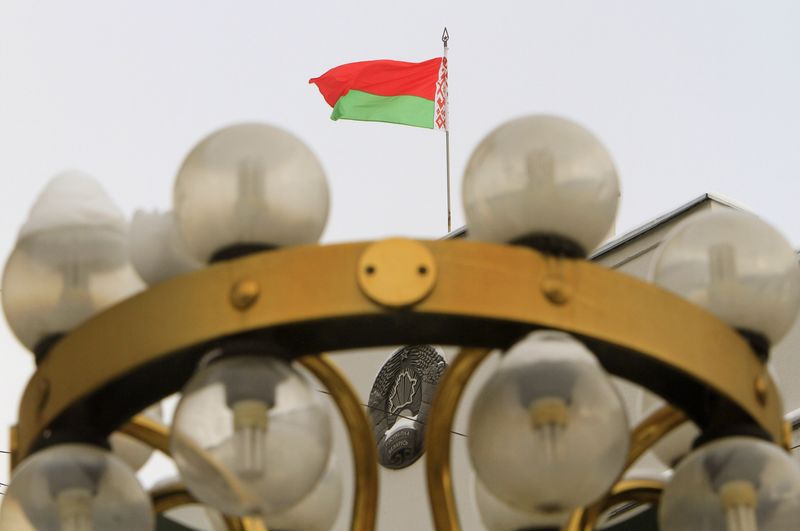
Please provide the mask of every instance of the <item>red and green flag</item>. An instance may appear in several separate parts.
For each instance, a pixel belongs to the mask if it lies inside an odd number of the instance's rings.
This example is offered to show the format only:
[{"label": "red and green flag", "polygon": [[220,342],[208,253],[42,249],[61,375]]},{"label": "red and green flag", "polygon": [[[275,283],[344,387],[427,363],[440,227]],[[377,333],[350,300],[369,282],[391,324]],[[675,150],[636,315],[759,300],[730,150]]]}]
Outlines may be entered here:
[{"label": "red and green flag", "polygon": [[342,119],[394,123],[441,130],[448,130],[447,71],[447,56],[417,63],[388,60],[365,61],[350,63],[335,67],[318,77],[310,79],[309,83],[316,84],[327,103],[333,108],[331,120]]}]

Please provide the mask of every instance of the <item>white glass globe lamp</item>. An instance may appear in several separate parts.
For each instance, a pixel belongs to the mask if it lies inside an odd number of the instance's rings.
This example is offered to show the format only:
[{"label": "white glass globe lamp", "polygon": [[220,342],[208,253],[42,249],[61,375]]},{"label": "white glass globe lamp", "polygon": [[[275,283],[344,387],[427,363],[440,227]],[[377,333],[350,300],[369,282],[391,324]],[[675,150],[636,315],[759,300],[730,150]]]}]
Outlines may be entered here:
[{"label": "white glass globe lamp", "polygon": [[771,345],[778,343],[794,323],[800,304],[800,269],[796,252],[786,239],[775,229],[755,215],[737,210],[704,212],[685,220],[668,235],[655,256],[650,274],[652,282],[700,306],[740,331],[762,337]]},{"label": "white glass globe lamp", "polygon": [[28,219],[20,230],[15,248],[10,256],[3,272],[2,291],[3,307],[10,326],[20,341],[32,352],[49,339],[68,332],[99,311],[131,295],[142,288],[142,283],[129,264],[127,250],[127,224],[122,214],[96,181],[82,173],[71,171],[55,176],[43,190],[32,207]]},{"label": "white glass globe lamp", "polygon": [[495,373],[479,391],[472,405],[468,428],[468,449],[473,466],[480,482],[499,500],[521,511],[543,515],[566,512],[590,503],[605,493],[621,472],[627,456],[629,434],[626,412],[618,392],[591,352],[581,343],[563,332],[540,331],[529,335],[506,352]]},{"label": "white glass globe lamp", "polygon": [[474,477],[473,485],[476,504],[482,523],[488,531],[518,531],[523,530],[540,531],[559,531],[568,519],[569,513],[532,514],[513,508],[499,500],[481,484],[477,477]]},{"label": "white glass globe lamp", "polygon": [[155,529],[154,513],[149,497],[138,482],[132,470],[110,452],[86,444],[62,444],[37,452],[21,463],[15,471],[4,497],[0,517],[0,529],[10,531],[146,531]]},{"label": "white glass globe lamp", "polygon": [[178,228],[189,252],[199,261],[206,262],[237,255],[242,250],[286,246],[317,242],[325,226],[329,205],[329,194],[325,174],[316,157],[304,143],[293,135],[275,126],[258,123],[243,123],[224,128],[211,134],[196,145],[183,162],[176,178],[173,195],[173,205]]},{"label": "white glass globe lamp", "polygon": [[663,531],[705,530],[710,531],[794,531],[800,521],[800,465],[785,451],[773,444],[755,438],[738,436],[720,439],[700,447],[687,456],[677,467],[671,480],[664,491],[659,506],[659,528]]},{"label": "white glass globe lamp", "polygon": [[557,116],[531,115],[506,122],[487,135],[473,151],[464,174],[462,189],[465,214],[470,238],[497,243],[513,242],[530,245],[554,254],[585,255],[597,247],[613,228],[620,194],[618,177],[613,163],[606,149],[594,135],[578,124]]},{"label": "white glass globe lamp", "polygon": [[188,254],[183,241],[178,233],[173,212],[151,212],[139,210],[134,213],[130,226],[129,251],[132,264],[139,276],[150,286],[178,275],[198,269],[202,264]]},{"label": "white glass globe lamp", "polygon": [[297,503],[311,492],[325,472],[331,450],[331,429],[326,407],[302,376],[286,362],[270,357],[238,355],[212,361],[196,373],[184,388],[173,419],[170,449],[184,483],[198,500],[231,515],[269,515],[288,508]]},{"label": "white glass globe lamp", "polygon": [[313,490],[302,500],[288,509],[266,516],[267,527],[272,530],[293,531],[328,531],[333,528],[340,510],[342,498],[342,477],[340,468],[336,459],[332,456],[324,475]]}]

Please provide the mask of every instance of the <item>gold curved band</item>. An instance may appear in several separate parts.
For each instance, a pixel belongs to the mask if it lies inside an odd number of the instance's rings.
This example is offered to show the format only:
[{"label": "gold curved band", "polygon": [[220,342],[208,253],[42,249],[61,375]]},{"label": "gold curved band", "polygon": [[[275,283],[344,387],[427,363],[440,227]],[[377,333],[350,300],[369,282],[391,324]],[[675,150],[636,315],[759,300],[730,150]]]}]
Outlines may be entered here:
[{"label": "gold curved band", "polygon": [[[420,265],[411,259],[400,268],[388,267],[390,277],[366,281],[364,275],[383,274],[388,269],[361,264],[362,258],[379,245],[377,260],[399,255],[396,247],[408,248],[407,240],[280,249],[229,261],[162,283],[94,317],[60,340],[42,362],[23,393],[18,428],[18,456],[23,459],[62,413],[103,393],[111,393],[129,377],[153,374],[166,364],[174,371],[150,401],[175,391],[194,365],[199,351],[218,339],[250,333],[272,342],[293,355],[387,344],[416,343],[458,344],[485,347],[505,347],[537,326],[563,330],[586,340],[608,371],[644,385],[686,408],[701,391],[710,390],[731,402],[779,442],[783,436],[780,399],[772,379],[744,340],[731,328],[694,305],[649,284],[589,262],[545,257],[526,248],[464,241],[418,241]],[[455,387],[463,384],[489,351],[482,349],[466,349],[446,374],[433,407],[428,436],[429,486],[434,507],[440,502],[454,510],[449,477],[449,449],[443,444],[461,393]],[[457,529],[457,521],[437,521],[437,529]],[[98,429],[111,429],[117,419],[111,416]],[[432,478],[438,477],[445,489],[431,485]],[[76,360],[84,360],[76,371]]]},{"label": "gold curved band", "polygon": [[[358,283],[359,259],[373,244],[350,244],[290,248],[266,252],[219,264],[164,282],[92,318],[59,341],[37,370],[23,394],[19,422],[19,450],[22,458],[47,427],[71,406],[137,370],[213,340],[235,334],[272,331],[290,352],[306,353],[396,343],[420,342],[504,346],[532,326],[561,329],[597,343],[591,346],[608,370],[635,381],[648,371],[633,369],[649,362],[730,399],[777,440],[782,436],[780,400],[775,386],[745,341],[731,328],[694,305],[649,284],[589,262],[549,258],[525,248],[464,241],[421,241],[435,261],[436,277],[431,292],[413,306],[400,309],[381,306],[375,299],[393,300],[390,293],[365,295]],[[235,287],[245,282],[258,288],[260,295],[248,306],[236,305]],[[401,289],[405,286],[382,282],[383,290]],[[84,360],[79,371],[74,360]],[[637,357],[637,364],[629,363],[631,355]],[[381,242],[385,255],[388,242]]]}]

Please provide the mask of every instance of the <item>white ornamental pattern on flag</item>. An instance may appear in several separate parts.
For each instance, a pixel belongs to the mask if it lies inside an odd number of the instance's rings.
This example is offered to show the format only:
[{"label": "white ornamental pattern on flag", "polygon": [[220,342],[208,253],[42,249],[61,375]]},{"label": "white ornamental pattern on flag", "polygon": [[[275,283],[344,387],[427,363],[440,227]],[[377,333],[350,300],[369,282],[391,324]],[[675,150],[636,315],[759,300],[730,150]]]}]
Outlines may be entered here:
[{"label": "white ornamental pattern on flag", "polygon": [[445,53],[442,59],[436,86],[435,101],[434,129],[439,130],[449,130],[448,88],[448,76],[447,57]]}]

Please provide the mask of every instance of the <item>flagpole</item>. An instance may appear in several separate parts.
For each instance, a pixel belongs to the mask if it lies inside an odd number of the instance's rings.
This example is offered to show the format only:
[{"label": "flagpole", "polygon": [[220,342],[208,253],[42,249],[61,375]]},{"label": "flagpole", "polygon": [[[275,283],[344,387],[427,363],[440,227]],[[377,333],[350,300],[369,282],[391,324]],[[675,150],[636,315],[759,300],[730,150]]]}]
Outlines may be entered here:
[{"label": "flagpole", "polygon": [[[447,187],[447,232],[450,233],[452,229],[451,220],[451,194],[450,161],[450,150],[449,127],[449,109],[447,109],[445,132],[446,144],[446,165]],[[442,35],[443,49],[443,60],[446,61],[448,48],[449,35],[446,27],[445,27]],[[449,102],[445,104],[448,105]]]},{"label": "flagpole", "polygon": [[450,174],[450,151],[449,134],[449,130],[446,130],[446,155],[447,177],[447,230],[449,234],[451,231],[451,197]]}]

